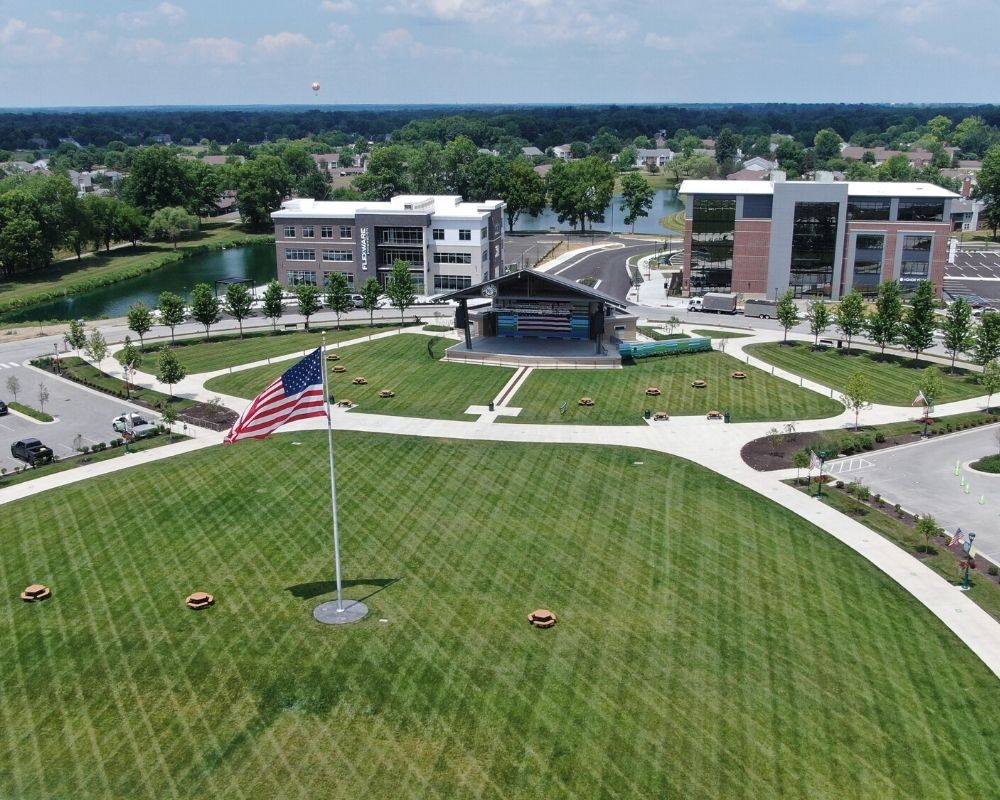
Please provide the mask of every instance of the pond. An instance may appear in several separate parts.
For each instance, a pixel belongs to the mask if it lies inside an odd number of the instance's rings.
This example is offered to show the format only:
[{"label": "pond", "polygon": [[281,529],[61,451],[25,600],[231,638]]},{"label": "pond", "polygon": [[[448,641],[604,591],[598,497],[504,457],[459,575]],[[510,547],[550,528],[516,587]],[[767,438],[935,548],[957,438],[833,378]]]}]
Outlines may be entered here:
[{"label": "pond", "polygon": [[218,279],[238,277],[253,279],[258,286],[276,277],[276,257],[273,243],[216,251],[187,258],[141,276],[75,295],[69,296],[5,314],[0,318],[4,322],[18,322],[46,320],[89,319],[124,316],[130,306],[140,301],[151,307],[157,306],[160,293],[170,290],[188,299],[195,284],[203,282],[211,284]]},{"label": "pond", "polygon": [[[652,234],[677,233],[664,228],[659,224],[659,220],[663,217],[684,209],[683,203],[678,201],[676,189],[662,189],[656,191],[653,198],[653,205],[647,217],[636,220],[635,232]],[[569,223],[559,223],[557,214],[548,207],[542,214],[536,217],[522,214],[514,227],[514,231],[533,231],[554,229],[559,230],[571,230]],[[615,230],[620,233],[630,231],[630,227],[623,223],[624,213],[620,211],[621,195],[615,195],[605,211],[605,223],[595,223],[595,228],[602,230],[610,230],[613,222]]]}]

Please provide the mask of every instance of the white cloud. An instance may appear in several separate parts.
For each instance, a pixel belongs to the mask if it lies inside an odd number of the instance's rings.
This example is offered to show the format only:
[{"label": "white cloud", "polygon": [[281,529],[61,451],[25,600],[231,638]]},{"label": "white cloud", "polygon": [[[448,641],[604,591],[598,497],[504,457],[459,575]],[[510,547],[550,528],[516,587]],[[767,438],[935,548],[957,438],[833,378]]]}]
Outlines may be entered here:
[{"label": "white cloud", "polygon": [[263,36],[257,39],[255,46],[266,53],[271,54],[277,54],[282,52],[291,47],[301,49],[311,47],[312,43],[305,35],[296,33],[286,32],[282,32],[275,34],[271,34]]},{"label": "white cloud", "polygon": [[122,40],[116,43],[115,50],[128,58],[146,62],[161,61],[167,54],[167,48],[162,40],[155,38],[144,38],[146,39]]},{"label": "white cloud", "polygon": [[330,37],[326,44],[337,44],[349,41],[353,36],[350,26],[344,24],[330,23],[328,26]]},{"label": "white cloud", "polygon": [[[475,22],[491,19],[501,19],[517,22],[543,15],[551,6],[551,0],[396,0],[384,9],[390,13],[397,13],[436,18],[441,20]],[[579,9],[579,2],[574,7],[574,15]]]},{"label": "white cloud", "polygon": [[177,24],[187,17],[187,12],[182,8],[169,2],[162,2],[150,10],[126,12],[118,15],[116,22],[121,27],[131,29],[149,27],[165,23],[170,24]]},{"label": "white cloud", "polygon": [[0,59],[14,63],[39,63],[56,59],[60,56],[65,41],[63,37],[47,29],[38,27],[30,27],[22,20],[11,18],[0,30],[0,44],[4,45],[0,53]]},{"label": "white cloud", "polygon": [[377,47],[400,47],[408,45],[413,42],[413,36],[408,30],[401,28],[397,28],[391,30],[382,32],[377,38],[376,43]]},{"label": "white cloud", "polygon": [[941,6],[931,0],[856,0],[771,0],[780,12],[803,13],[822,16],[855,18],[860,17],[891,19],[906,24],[918,24],[940,10]]},{"label": "white cloud", "polygon": [[84,19],[86,15],[82,12],[77,12],[58,10],[50,10],[46,12],[47,17],[57,23],[64,24],[75,23]]},{"label": "white cloud", "polygon": [[228,37],[215,38],[207,37],[196,37],[188,40],[184,46],[184,55],[188,58],[205,63],[220,64],[232,64],[241,63],[245,45]]},{"label": "white cloud", "polygon": [[869,59],[868,55],[864,53],[854,52],[850,52],[842,55],[839,60],[842,64],[849,66],[862,66],[868,63]]},{"label": "white cloud", "polygon": [[341,13],[352,12],[355,10],[355,6],[352,0],[324,0],[321,4],[321,9],[330,12]]},{"label": "white cloud", "polygon": [[659,50],[670,51],[679,49],[680,42],[673,37],[652,33],[647,33],[644,42],[645,45]]},{"label": "white cloud", "polygon": [[27,25],[24,21],[11,17],[0,31],[0,44],[6,44],[12,42],[20,34],[27,29]]}]

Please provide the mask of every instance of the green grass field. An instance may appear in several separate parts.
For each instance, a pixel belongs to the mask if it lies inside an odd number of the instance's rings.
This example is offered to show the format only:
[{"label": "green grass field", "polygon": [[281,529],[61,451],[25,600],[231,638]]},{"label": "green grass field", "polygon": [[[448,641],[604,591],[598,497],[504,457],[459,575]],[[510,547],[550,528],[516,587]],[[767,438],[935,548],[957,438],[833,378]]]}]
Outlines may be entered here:
[{"label": "green grass field", "polygon": [[[807,798],[811,800],[990,797],[1000,783],[998,680],[929,613],[881,573],[802,519],[690,462],[623,448],[453,442],[362,434],[337,434],[346,592],[370,604],[370,618],[348,629],[320,627],[310,611],[332,594],[325,433],[305,432],[207,450],[40,495],[5,507],[0,552],[3,690],[0,694],[0,796],[29,800],[44,798],[342,797],[467,798]],[[55,598],[38,605],[21,604],[16,593],[33,580],[51,585]],[[531,629],[524,616],[538,606],[554,609],[561,622],[550,632]],[[200,614],[184,609],[183,598],[195,588],[215,593],[218,606]]]},{"label": "green grass field", "polygon": [[[534,370],[510,401],[511,406],[524,408],[519,416],[499,419],[506,422],[597,424],[611,425],[640,424],[644,409],[668,411],[671,415],[698,415],[713,409],[730,411],[734,422],[809,419],[835,416],[844,410],[840,403],[764,373],[719,352],[642,359],[619,370]],[[584,396],[595,398],[595,407],[578,407],[577,401]],[[661,389],[661,397],[647,397],[644,390],[651,385]],[[744,380],[731,379],[731,372],[742,370],[749,376]],[[696,390],[690,384],[697,379],[706,379],[708,386]],[[561,415],[560,406],[568,402],[567,412]]]},{"label": "green grass field", "polygon": [[911,358],[887,355],[883,359],[879,354],[865,351],[853,351],[853,355],[846,355],[845,351],[830,348],[813,352],[810,343],[798,341],[788,345],[777,343],[754,344],[747,347],[745,352],[767,362],[837,390],[842,390],[851,376],[858,371],[868,376],[875,390],[874,403],[910,406],[916,394],[920,373],[926,369],[940,369],[943,377],[943,388],[940,397],[933,399],[939,404],[975,397],[985,394],[977,380],[976,373],[958,368],[953,376],[948,374],[948,368],[926,362],[916,362]]},{"label": "green grass field", "polygon": [[[346,367],[347,371],[339,374],[328,371],[329,390],[338,400],[350,399],[364,412],[430,418],[470,420],[464,412],[471,405],[485,405],[495,398],[514,373],[513,368],[493,367],[443,362],[439,360],[455,340],[416,334],[402,334],[398,336],[339,349],[341,360],[335,363]],[[213,378],[205,384],[207,390],[251,399],[292,364],[284,362]],[[378,398],[379,390],[392,389],[397,396],[387,399]],[[352,385],[352,379],[363,375],[369,382],[364,386]]]},{"label": "green grass field", "polygon": [[754,335],[750,333],[742,333],[733,331],[704,329],[692,329],[691,333],[696,336],[702,336],[717,339],[746,338]]},{"label": "green grass field", "polygon": [[[209,342],[202,339],[180,339],[173,345],[174,353],[189,374],[204,373],[297,352],[305,353],[321,345],[324,330],[328,344],[362,337],[372,333],[379,333],[397,325],[377,325],[373,327],[356,325],[343,325],[340,329],[314,326],[313,330],[290,333],[255,332],[245,334],[242,340],[235,336],[229,335],[214,337]],[[143,361],[138,370],[155,374],[158,352],[163,342],[145,347]],[[121,363],[123,357],[119,353],[115,355]]]}]

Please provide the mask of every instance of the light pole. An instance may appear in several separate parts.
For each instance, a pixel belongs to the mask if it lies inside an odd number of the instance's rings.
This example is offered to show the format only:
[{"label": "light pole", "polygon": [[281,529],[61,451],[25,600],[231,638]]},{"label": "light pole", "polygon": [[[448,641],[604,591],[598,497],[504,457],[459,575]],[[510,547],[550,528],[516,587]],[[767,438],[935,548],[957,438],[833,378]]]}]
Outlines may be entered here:
[{"label": "light pole", "polygon": [[817,454],[820,463],[817,484],[818,488],[815,496],[818,500],[822,498],[823,476],[823,466],[828,454],[825,450],[821,450]]},{"label": "light pole", "polygon": [[966,556],[964,563],[964,578],[962,587],[963,591],[971,589],[969,577],[971,566],[974,564],[972,552],[973,543],[976,537],[976,533],[970,531],[966,543],[962,546]]},{"label": "light pole", "polygon": [[925,397],[925,412],[923,422],[923,429],[922,438],[926,439],[928,435],[929,416],[933,401],[931,397]]}]

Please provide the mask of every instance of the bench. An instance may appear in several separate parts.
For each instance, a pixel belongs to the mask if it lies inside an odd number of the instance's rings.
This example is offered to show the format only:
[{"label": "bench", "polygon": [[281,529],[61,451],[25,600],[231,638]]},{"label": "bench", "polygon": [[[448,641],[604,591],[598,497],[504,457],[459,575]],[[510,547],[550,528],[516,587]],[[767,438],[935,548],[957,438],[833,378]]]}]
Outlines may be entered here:
[{"label": "bench", "polygon": [[665,411],[656,411],[653,416],[654,421],[669,421],[669,414]]},{"label": "bench", "polygon": [[298,329],[298,324],[296,323],[286,323],[282,326],[284,330],[294,330]]}]

